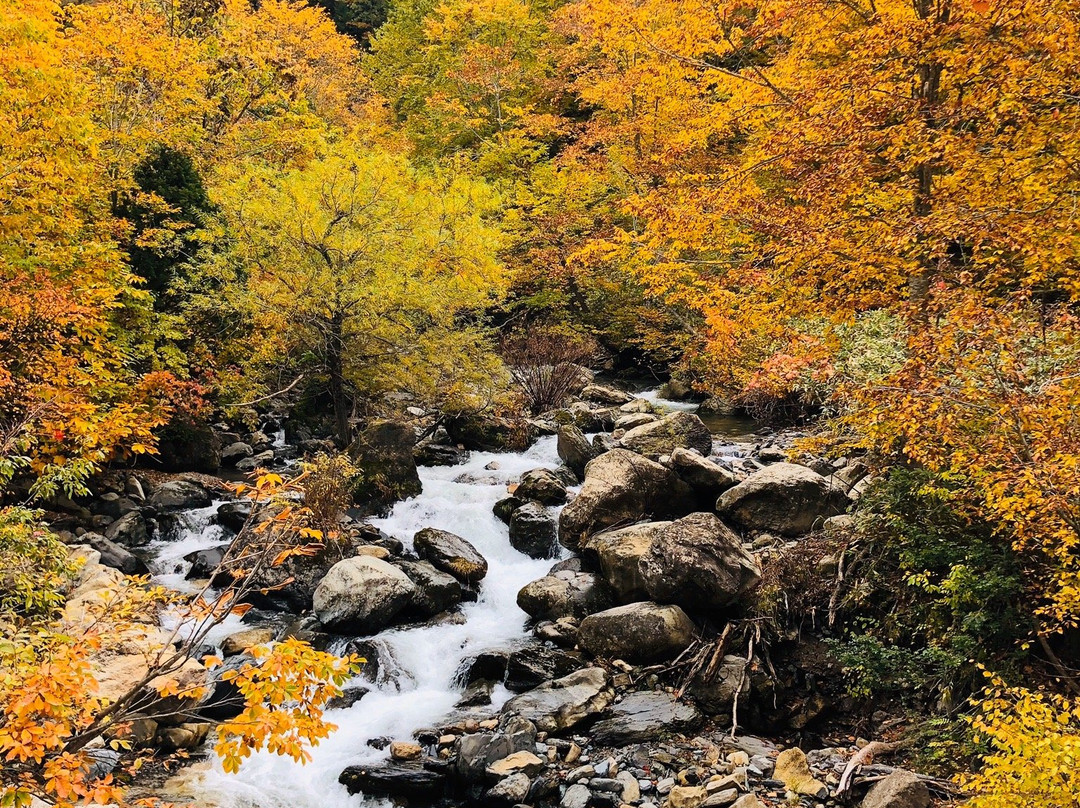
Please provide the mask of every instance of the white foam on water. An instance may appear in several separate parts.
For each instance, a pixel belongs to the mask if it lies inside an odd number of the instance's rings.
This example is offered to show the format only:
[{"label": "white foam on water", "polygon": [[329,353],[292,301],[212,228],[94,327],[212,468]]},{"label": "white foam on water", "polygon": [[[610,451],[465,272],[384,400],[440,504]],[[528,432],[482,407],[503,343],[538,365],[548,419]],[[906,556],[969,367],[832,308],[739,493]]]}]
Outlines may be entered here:
[{"label": "white foam on water", "polygon": [[[556,439],[548,436],[522,454],[473,453],[465,465],[419,469],[424,492],[418,497],[397,504],[389,516],[373,523],[411,548],[413,534],[426,526],[447,530],[467,538],[490,563],[477,602],[463,606],[464,622],[388,630],[379,635],[401,674],[377,685],[354,706],[326,713],[339,729],[311,751],[314,759],[304,766],[268,753],[258,753],[246,761],[237,775],[227,775],[216,761],[186,784],[200,804],[236,808],[351,808],[386,805],[386,801],[349,795],[337,778],[346,766],[383,761],[388,753],[367,746],[367,740],[383,737],[408,741],[416,729],[432,726],[453,710],[462,688],[453,680],[462,662],[487,649],[502,647],[525,637],[526,615],[515,605],[518,589],[545,574],[553,562],[531,559],[510,547],[506,526],[491,513],[494,503],[507,495],[506,487],[528,469],[557,466]],[[495,708],[509,695],[498,687]],[[498,469],[484,469],[494,462]]]}]

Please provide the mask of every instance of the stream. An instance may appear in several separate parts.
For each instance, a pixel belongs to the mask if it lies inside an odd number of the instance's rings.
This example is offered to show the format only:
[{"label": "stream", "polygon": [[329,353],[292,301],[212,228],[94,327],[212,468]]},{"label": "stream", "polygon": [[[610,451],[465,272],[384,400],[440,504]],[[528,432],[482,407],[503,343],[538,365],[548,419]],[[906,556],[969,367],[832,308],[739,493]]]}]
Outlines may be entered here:
[{"label": "stream", "polygon": [[[505,647],[531,636],[525,627],[527,617],[516,604],[517,592],[526,584],[545,575],[555,561],[532,560],[509,545],[507,526],[496,518],[491,509],[523,472],[540,467],[555,468],[560,464],[554,436],[541,439],[524,453],[472,453],[467,463],[450,467],[420,467],[423,494],[397,504],[386,518],[371,520],[373,524],[411,549],[413,535],[424,527],[436,527],[466,537],[490,564],[477,601],[461,606],[463,621],[391,629],[378,634],[381,667],[377,682],[362,682],[372,690],[350,708],[326,711],[327,718],[339,729],[311,750],[313,759],[305,766],[269,753],[254,754],[235,775],[227,775],[214,757],[182,773],[178,787],[198,804],[223,808],[330,808],[391,805],[388,800],[349,795],[337,778],[346,766],[384,761],[389,755],[368,745],[375,738],[410,740],[416,729],[434,726],[453,711],[463,688],[455,679],[462,663],[483,651]],[[224,529],[210,522],[218,504],[181,514],[182,526],[178,539],[153,545],[158,582],[179,590],[189,590],[182,556],[226,541]],[[245,626],[232,617],[207,639],[216,643]],[[493,695],[491,710],[494,714],[512,694],[499,685]],[[691,409],[686,405],[644,395],[663,409]],[[741,423],[731,433],[718,435],[718,445],[747,434]],[[734,446],[716,445],[721,454],[730,454]]]}]

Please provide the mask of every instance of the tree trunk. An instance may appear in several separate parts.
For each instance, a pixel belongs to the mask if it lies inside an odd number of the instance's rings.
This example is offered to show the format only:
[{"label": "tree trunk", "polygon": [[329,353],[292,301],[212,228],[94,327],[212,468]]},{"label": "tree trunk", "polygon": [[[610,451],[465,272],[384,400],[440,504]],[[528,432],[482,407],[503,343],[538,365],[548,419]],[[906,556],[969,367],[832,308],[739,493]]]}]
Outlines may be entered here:
[{"label": "tree trunk", "polygon": [[343,365],[343,316],[339,313],[335,313],[329,322],[326,357],[329,386],[334,415],[336,436],[341,446],[345,447],[349,444],[351,437],[349,418],[350,412],[350,404],[346,388]]}]

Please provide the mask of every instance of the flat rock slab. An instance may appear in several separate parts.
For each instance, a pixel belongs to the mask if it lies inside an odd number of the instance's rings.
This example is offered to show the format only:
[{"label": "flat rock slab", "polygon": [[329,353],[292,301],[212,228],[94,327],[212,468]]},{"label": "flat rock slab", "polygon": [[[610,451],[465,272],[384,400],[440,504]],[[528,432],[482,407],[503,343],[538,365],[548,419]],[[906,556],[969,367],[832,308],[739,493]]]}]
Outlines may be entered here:
[{"label": "flat rock slab", "polygon": [[351,795],[360,793],[368,796],[389,797],[397,797],[420,800],[438,800],[445,791],[445,779],[442,774],[424,769],[421,763],[390,763],[385,765],[371,766],[349,766],[339,775],[339,782],[345,786]]},{"label": "flat rock slab", "polygon": [[674,701],[668,694],[653,692],[636,692],[626,695],[622,701],[609,708],[610,716],[599,721],[594,725],[591,735],[593,741],[601,745],[619,746],[656,740],[666,735],[692,731],[702,723],[704,717],[694,706]]}]

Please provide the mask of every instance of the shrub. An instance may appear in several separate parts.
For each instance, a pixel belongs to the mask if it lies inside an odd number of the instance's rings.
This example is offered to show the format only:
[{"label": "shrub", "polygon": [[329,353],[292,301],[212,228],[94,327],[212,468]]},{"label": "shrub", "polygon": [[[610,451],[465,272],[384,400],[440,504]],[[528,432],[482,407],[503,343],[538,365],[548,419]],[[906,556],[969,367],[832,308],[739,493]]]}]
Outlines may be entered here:
[{"label": "shrub", "polygon": [[40,522],[41,513],[17,507],[0,508],[0,616],[47,617],[63,603],[63,593],[76,571],[67,547]]},{"label": "shrub", "polygon": [[560,406],[587,381],[582,369],[594,361],[599,349],[592,338],[562,327],[548,326],[527,327],[503,337],[500,342],[500,352],[514,382],[524,395],[530,411],[535,414]]},{"label": "shrub", "polygon": [[360,480],[360,471],[346,455],[321,453],[303,465],[304,475],[302,480],[305,504],[311,514],[312,523],[325,532],[335,529],[341,517],[353,502],[353,494]]}]

